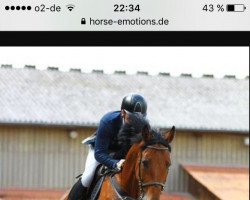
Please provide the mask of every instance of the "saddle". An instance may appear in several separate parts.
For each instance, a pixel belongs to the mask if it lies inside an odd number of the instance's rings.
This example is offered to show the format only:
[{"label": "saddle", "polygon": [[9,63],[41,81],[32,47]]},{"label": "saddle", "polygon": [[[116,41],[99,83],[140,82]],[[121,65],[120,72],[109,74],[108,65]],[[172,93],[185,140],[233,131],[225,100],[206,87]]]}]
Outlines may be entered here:
[{"label": "saddle", "polygon": [[87,193],[87,199],[90,200],[98,200],[98,199],[102,185],[107,175],[108,176],[109,176],[117,172],[113,170],[112,170],[101,164],[96,168],[96,169],[94,177],[90,186]]}]

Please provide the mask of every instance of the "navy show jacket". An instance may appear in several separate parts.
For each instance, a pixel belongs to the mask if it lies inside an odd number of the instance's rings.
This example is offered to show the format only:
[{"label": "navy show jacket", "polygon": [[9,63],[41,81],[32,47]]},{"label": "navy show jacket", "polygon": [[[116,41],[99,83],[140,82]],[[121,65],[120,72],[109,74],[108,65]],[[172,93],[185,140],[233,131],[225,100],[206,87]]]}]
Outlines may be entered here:
[{"label": "navy show jacket", "polygon": [[94,147],[95,151],[95,158],[99,163],[103,164],[112,169],[116,167],[116,164],[119,160],[112,159],[109,155],[110,151],[115,151],[119,150],[119,147],[117,143],[117,136],[121,127],[123,123],[123,121],[121,115],[121,111],[112,111],[114,112],[109,112],[102,117],[99,124],[98,128],[96,132],[96,137],[86,142],[86,144],[90,144]]}]

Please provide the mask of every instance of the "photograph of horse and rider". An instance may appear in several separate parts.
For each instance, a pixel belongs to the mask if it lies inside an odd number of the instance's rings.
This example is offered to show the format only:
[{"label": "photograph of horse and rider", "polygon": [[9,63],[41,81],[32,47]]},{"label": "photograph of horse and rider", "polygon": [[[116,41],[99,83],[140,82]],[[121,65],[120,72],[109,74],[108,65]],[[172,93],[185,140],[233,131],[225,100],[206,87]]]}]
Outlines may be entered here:
[{"label": "photograph of horse and rider", "polygon": [[[0,200],[117,200],[121,199],[140,200],[249,200],[249,49],[241,47],[229,48],[113,48],[30,48],[1,48],[0,72]],[[109,61],[116,51],[121,53],[116,57],[126,54],[128,58],[134,59],[133,64],[126,60],[120,67],[110,69],[106,66],[117,66],[117,60]],[[74,61],[81,55],[86,55],[84,62],[94,66],[99,62],[105,64],[103,68],[72,68],[84,61]],[[136,62],[146,66],[148,62],[156,68],[133,67]],[[101,54],[99,60],[93,60],[92,56]],[[203,63],[204,68],[198,67],[207,58],[208,63]],[[26,64],[30,59],[35,65]],[[45,67],[40,61],[44,61],[47,57]],[[134,58],[139,49],[141,54]],[[187,59],[177,59],[181,55]],[[63,68],[65,64],[73,66]],[[56,62],[63,67],[56,67]],[[184,64],[186,68],[177,67]],[[52,52],[58,52],[57,57]],[[30,55],[26,59],[24,55]]]},{"label": "photograph of horse and rider", "polygon": [[[144,97],[138,94],[131,94],[125,96],[122,101],[121,106],[121,111],[115,111],[107,113],[101,118],[100,123],[94,137],[90,137],[90,139],[82,142],[90,145],[90,149],[86,161],[85,170],[81,177],[71,190],[65,199],[80,199],[84,200],[91,199],[113,199],[114,195],[121,199],[159,199],[161,192],[164,188],[169,168],[171,164],[170,154],[171,150],[170,144],[174,138],[175,130],[175,126],[168,132],[161,135],[155,130],[151,129],[150,125],[146,118],[147,114],[147,103]],[[103,169],[101,180],[97,180],[97,184],[92,189],[90,186],[92,182],[96,169],[99,164],[105,165],[108,169]],[[99,194],[94,193],[100,190]],[[103,174],[107,174],[106,179]],[[93,190],[91,193],[89,189]]]}]

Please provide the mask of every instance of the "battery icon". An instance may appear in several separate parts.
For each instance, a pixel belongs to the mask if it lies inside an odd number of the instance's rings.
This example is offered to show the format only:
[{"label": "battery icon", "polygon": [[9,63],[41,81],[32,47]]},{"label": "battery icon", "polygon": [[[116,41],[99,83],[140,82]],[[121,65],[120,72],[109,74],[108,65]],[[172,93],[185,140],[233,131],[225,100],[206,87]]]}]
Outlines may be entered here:
[{"label": "battery icon", "polygon": [[227,12],[244,12],[246,8],[244,4],[227,4],[226,8],[227,10]]}]

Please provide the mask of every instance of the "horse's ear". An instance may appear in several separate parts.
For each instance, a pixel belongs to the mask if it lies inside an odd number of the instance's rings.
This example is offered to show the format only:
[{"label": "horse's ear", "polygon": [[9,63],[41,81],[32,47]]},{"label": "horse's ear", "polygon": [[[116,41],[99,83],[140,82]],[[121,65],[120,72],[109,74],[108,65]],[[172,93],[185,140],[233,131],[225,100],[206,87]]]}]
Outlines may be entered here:
[{"label": "horse's ear", "polygon": [[145,125],[142,130],[142,135],[143,139],[146,143],[151,140],[153,136],[150,132],[150,126],[149,125]]},{"label": "horse's ear", "polygon": [[175,126],[173,126],[170,131],[164,132],[162,135],[165,140],[169,143],[171,143],[174,138],[176,130],[175,131]]}]

